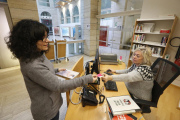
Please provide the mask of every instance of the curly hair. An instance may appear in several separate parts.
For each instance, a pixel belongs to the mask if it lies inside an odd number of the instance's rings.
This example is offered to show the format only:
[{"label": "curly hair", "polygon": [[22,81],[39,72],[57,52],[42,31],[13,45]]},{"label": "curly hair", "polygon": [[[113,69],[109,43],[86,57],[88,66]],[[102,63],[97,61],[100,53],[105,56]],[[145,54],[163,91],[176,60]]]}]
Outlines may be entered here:
[{"label": "curly hair", "polygon": [[12,31],[10,32],[10,36],[6,37],[5,40],[6,43],[8,47],[12,53],[14,57],[14,58],[18,58],[21,61],[31,61],[39,57],[43,54],[43,51],[38,50],[36,44],[38,40],[43,40],[44,35],[45,37],[45,32],[46,30],[47,34],[49,33],[49,29],[43,24],[33,20],[27,19],[25,19],[20,21],[14,26],[13,27]]},{"label": "curly hair", "polygon": [[138,47],[138,49],[137,47],[133,53],[135,53],[137,51],[141,51],[143,58],[143,62],[140,64],[145,65],[151,66],[152,63],[151,62],[152,51],[151,50],[149,47]]}]

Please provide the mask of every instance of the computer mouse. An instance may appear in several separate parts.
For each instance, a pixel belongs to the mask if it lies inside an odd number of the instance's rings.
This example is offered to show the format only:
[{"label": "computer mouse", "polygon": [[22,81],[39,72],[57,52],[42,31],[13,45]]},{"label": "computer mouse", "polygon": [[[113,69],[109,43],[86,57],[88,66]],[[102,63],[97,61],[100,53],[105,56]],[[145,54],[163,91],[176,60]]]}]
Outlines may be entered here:
[{"label": "computer mouse", "polygon": [[112,72],[112,71],[108,69],[106,72],[108,72],[106,73]]},{"label": "computer mouse", "polygon": [[114,75],[110,72],[103,72],[106,73],[108,75]]}]

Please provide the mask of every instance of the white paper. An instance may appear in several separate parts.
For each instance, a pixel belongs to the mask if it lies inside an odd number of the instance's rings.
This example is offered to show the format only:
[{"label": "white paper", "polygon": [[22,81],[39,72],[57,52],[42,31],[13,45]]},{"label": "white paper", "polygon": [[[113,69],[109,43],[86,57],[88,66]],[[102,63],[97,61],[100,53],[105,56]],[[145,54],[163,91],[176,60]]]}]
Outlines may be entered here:
[{"label": "white paper", "polygon": [[132,113],[136,112],[136,110],[140,110],[140,108],[132,99],[129,95],[127,95],[125,96],[109,97],[108,96],[107,100],[111,108],[112,112],[114,115],[118,115]]}]

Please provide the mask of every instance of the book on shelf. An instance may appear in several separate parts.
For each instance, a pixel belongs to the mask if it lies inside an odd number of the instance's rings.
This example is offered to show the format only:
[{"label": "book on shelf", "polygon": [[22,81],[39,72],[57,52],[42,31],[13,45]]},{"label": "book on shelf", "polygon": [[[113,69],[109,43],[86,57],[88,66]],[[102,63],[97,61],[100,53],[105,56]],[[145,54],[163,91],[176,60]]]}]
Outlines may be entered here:
[{"label": "book on shelf", "polygon": [[138,34],[139,35],[134,35],[133,37],[133,41],[138,42],[145,42],[145,34],[140,35]]},{"label": "book on shelf", "polygon": [[133,43],[132,50],[133,52],[136,48],[141,47],[146,47],[146,45],[134,44]]},{"label": "book on shelf", "polygon": [[129,95],[124,95],[124,96],[108,97],[106,98],[107,100],[108,105],[113,116],[121,115],[126,114],[130,114],[138,112],[139,112],[143,111],[141,109],[133,100]]},{"label": "book on shelf", "polygon": [[155,23],[140,23],[142,24],[137,24],[136,27],[135,32],[153,32],[154,31]]},{"label": "book on shelf", "polygon": [[163,51],[162,53],[162,48],[160,47],[151,47],[152,55],[157,56],[162,56],[162,55]]},{"label": "book on shelf", "polygon": [[171,30],[169,29],[162,29],[161,28],[160,33],[170,33]]},{"label": "book on shelf", "polygon": [[166,46],[167,40],[168,42],[168,37],[162,37],[161,41],[161,45],[162,45]]},{"label": "book on shelf", "polygon": [[66,69],[66,70],[58,72],[55,74],[66,78],[72,79],[79,75],[79,72],[77,72],[69,70]]}]

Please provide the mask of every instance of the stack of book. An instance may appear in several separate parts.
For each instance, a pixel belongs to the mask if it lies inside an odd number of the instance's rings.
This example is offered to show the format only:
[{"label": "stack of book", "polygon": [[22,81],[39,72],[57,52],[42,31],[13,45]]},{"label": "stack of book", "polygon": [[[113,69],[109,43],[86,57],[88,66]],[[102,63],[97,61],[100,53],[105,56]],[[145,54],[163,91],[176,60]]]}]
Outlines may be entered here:
[{"label": "stack of book", "polygon": [[55,74],[57,75],[65,78],[72,79],[78,76],[79,74],[79,72],[77,72],[69,70],[66,69],[66,70],[58,72]]},{"label": "stack of book", "polygon": [[132,49],[133,52],[136,48],[141,47],[146,47],[146,45],[137,44],[133,44]]},{"label": "stack of book", "polygon": [[166,46],[167,40],[168,42],[168,37],[164,36],[166,37],[162,37],[161,41],[161,45],[162,45]]},{"label": "stack of book", "polygon": [[[129,95],[125,95],[123,96],[109,97],[105,99],[107,99],[108,107],[107,105],[109,115],[109,119],[112,120],[121,120],[120,118],[126,117],[127,120],[135,120],[134,116],[135,117],[136,116],[130,115],[128,114],[130,114],[138,112],[141,112],[142,111],[140,107],[135,103]],[[123,118],[122,120],[124,120]],[[128,118],[130,119],[127,119]]]},{"label": "stack of book", "polygon": [[137,24],[136,27],[135,32],[153,32],[154,31],[155,23],[143,23],[141,24]]},{"label": "stack of book", "polygon": [[138,42],[145,42],[145,34],[140,35],[138,34],[139,35],[134,35],[133,40],[133,41]]}]

